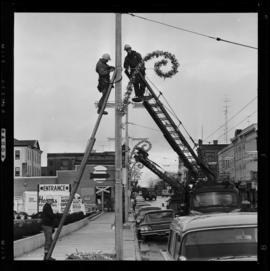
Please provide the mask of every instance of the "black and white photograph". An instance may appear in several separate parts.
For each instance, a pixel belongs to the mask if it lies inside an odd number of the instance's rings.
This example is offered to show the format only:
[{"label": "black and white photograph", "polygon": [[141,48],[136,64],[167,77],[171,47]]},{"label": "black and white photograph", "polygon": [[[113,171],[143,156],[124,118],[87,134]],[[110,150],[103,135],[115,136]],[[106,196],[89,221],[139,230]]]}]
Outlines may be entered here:
[{"label": "black and white photograph", "polygon": [[[13,81],[13,164],[12,168],[13,234],[13,261],[20,261],[234,261],[258,261],[258,215],[259,204],[258,177],[259,105],[259,16],[258,12],[125,12],[14,12]],[[5,159],[3,148],[8,131],[1,125],[1,155],[3,164]]]}]

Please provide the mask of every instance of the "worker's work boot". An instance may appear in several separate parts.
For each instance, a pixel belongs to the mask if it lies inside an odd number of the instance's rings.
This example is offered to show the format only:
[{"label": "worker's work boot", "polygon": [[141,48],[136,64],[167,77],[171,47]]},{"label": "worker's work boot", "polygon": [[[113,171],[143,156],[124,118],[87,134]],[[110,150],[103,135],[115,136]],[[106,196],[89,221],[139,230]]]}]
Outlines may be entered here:
[{"label": "worker's work boot", "polygon": [[151,99],[153,97],[151,96],[142,96],[142,99],[145,101],[147,101]]},{"label": "worker's work boot", "polygon": [[131,101],[138,102],[142,102],[142,99],[139,97],[135,97],[131,99],[133,100]]},{"label": "worker's work boot", "polygon": [[[103,111],[103,115],[107,115],[109,113],[107,111]],[[97,113],[100,114],[100,110],[98,110]]]}]

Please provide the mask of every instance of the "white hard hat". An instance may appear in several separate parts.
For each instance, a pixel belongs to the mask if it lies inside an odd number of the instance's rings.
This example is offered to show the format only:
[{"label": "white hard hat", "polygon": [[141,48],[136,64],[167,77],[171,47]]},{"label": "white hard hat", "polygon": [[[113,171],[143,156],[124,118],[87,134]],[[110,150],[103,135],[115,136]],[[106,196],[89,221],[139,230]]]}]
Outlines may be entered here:
[{"label": "white hard hat", "polygon": [[107,53],[106,53],[102,55],[102,58],[107,60],[111,60],[111,58],[109,54]]},{"label": "white hard hat", "polygon": [[127,44],[124,46],[124,50],[131,49],[131,46]]}]

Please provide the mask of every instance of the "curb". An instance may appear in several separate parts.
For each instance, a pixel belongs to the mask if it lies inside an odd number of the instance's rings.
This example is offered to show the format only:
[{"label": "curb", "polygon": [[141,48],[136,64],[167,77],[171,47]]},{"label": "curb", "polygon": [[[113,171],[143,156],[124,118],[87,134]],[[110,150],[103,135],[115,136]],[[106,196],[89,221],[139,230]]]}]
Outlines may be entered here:
[{"label": "curb", "polygon": [[137,238],[137,236],[135,228],[135,223],[133,223],[132,226],[132,228],[134,236],[135,254],[135,260],[138,261],[142,261],[142,258],[140,253],[139,242]]}]

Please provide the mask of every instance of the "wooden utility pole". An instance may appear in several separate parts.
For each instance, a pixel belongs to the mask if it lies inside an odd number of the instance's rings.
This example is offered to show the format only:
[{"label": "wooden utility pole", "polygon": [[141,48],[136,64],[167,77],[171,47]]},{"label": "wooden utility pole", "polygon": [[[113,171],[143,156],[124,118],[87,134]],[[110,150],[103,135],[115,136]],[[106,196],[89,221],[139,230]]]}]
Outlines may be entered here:
[{"label": "wooden utility pole", "polygon": [[122,61],[121,46],[122,42],[121,37],[121,13],[116,13],[116,60],[116,65],[117,76],[115,86],[115,148],[115,242],[116,260],[123,260],[123,238],[122,234],[123,230],[122,197],[122,128],[121,130],[122,122],[122,116],[118,108],[120,108],[122,100],[122,85],[121,80]]},{"label": "wooden utility pole", "polygon": [[129,202],[129,197],[128,193],[129,189],[129,177],[128,179],[129,173],[129,144],[128,125],[128,105],[126,110],[125,129],[125,172],[124,176],[125,180],[124,181],[125,203],[125,222],[128,222],[128,218]]}]

